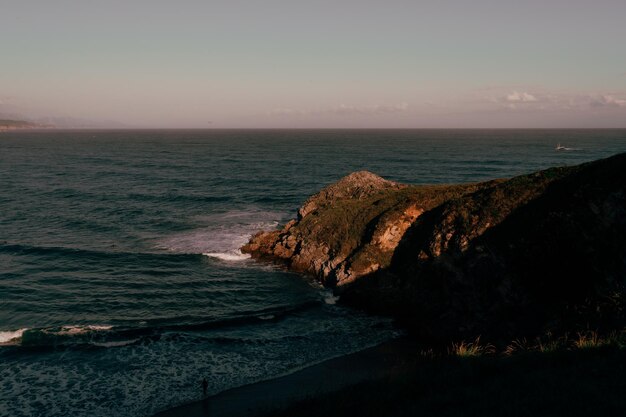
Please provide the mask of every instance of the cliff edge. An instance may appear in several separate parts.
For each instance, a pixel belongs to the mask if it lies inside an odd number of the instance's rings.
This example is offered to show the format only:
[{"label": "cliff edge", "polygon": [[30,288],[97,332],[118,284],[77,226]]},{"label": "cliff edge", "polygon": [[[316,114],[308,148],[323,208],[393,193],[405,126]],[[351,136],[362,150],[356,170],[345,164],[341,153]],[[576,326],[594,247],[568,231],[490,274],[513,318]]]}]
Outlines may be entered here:
[{"label": "cliff edge", "polygon": [[284,263],[291,270],[311,274],[326,286],[334,288],[344,302],[375,312],[394,315],[424,337],[446,338],[484,334],[500,337],[510,337],[555,330],[571,330],[590,326],[616,328],[624,325],[624,286],[626,282],[626,153],[574,167],[554,168],[510,179],[471,184],[420,186],[399,184],[365,171],[353,173],[309,198],[299,210],[296,218],[279,230],[259,232],[241,250],[255,257]]}]

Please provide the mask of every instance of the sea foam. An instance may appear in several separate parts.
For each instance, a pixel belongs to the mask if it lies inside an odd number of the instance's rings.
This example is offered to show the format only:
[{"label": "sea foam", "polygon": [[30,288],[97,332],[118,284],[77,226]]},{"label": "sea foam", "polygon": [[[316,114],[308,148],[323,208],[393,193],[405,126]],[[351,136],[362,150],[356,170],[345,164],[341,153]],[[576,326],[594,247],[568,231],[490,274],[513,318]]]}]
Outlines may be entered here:
[{"label": "sea foam", "polygon": [[208,257],[215,258],[225,261],[234,262],[245,260],[250,258],[250,254],[244,254],[239,251],[233,251],[231,252],[211,252],[203,253],[203,255]]},{"label": "sea foam", "polygon": [[63,326],[59,329],[51,330],[44,329],[43,331],[46,333],[53,333],[57,335],[68,336],[84,334],[89,332],[98,331],[106,331],[112,329],[112,326],[106,325],[69,325],[67,326]]},{"label": "sea foam", "polygon": [[249,255],[241,253],[239,248],[246,244],[252,235],[258,231],[275,228],[284,215],[279,213],[252,210],[248,211],[233,211],[200,217],[194,220],[206,224],[206,226],[169,236],[159,241],[157,246],[170,252],[192,254],[199,254],[224,261],[233,262],[249,259]]},{"label": "sea foam", "polygon": [[0,345],[13,344],[17,343],[21,338],[23,334],[26,330],[29,330],[27,328],[23,328],[18,330],[12,331],[0,331]]},{"label": "sea foam", "polygon": [[65,325],[60,327],[38,328],[24,328],[13,331],[0,331],[0,345],[22,345],[24,340],[28,338],[30,344],[34,340],[40,340],[43,336],[47,341],[54,340],[60,337],[65,338],[78,336],[100,332],[110,331],[113,327],[109,325]]}]

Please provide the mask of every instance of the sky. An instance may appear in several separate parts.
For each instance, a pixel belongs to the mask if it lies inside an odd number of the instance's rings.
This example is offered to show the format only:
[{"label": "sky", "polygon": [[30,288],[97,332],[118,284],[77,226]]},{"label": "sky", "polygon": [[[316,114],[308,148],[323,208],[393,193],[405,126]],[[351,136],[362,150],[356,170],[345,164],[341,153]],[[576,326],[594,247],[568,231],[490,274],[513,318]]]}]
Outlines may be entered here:
[{"label": "sky", "polygon": [[202,1],[118,0],[0,0],[0,117],[18,117],[83,125],[171,128],[463,128],[626,127],[626,0],[516,0],[431,1],[371,0],[208,0]]}]

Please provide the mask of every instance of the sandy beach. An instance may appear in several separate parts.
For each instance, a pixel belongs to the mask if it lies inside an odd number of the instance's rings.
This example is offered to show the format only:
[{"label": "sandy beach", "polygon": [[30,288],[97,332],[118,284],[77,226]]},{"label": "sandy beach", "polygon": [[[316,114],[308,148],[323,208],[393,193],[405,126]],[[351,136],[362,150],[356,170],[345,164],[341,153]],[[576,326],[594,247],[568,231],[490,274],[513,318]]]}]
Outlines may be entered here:
[{"label": "sandy beach", "polygon": [[623,415],[625,356],[623,339],[604,340],[597,348],[561,349],[547,352],[529,351],[511,355],[468,355],[433,353],[413,341],[401,338],[355,353],[329,360],[306,368],[289,375],[228,390],[206,399],[183,405],[159,413],[154,417],[242,416],[316,417],[321,416],[351,417],[356,415],[373,417],[384,416],[411,417],[416,415],[461,416],[554,416]]},{"label": "sandy beach", "polygon": [[[418,348],[416,343],[406,338],[402,337],[358,352],[328,360],[305,368],[288,375],[227,390],[212,396],[157,413],[154,417],[173,417],[228,416],[232,417],[261,415],[275,409],[279,409],[297,401],[330,393],[361,382],[393,376],[402,373],[407,363],[414,362]],[[200,382],[197,388],[200,392]]]}]

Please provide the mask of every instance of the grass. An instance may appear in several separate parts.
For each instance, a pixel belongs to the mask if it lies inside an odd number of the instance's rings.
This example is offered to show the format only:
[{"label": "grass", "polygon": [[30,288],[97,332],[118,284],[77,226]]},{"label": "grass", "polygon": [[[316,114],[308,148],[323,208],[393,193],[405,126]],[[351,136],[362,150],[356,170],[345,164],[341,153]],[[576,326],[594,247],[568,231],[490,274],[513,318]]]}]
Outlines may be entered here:
[{"label": "grass", "polygon": [[605,344],[604,340],[600,338],[596,332],[590,332],[588,333],[578,333],[578,337],[574,341],[574,345],[579,349],[585,349],[596,348],[601,346]]},{"label": "grass", "polygon": [[522,352],[534,352],[547,353],[565,350],[588,349],[599,348],[605,346],[613,346],[618,348],[622,348],[626,347],[626,329],[619,332],[613,332],[603,335],[596,331],[579,332],[572,338],[566,334],[558,338],[548,336],[543,338],[538,338],[529,343],[526,339],[516,340],[507,345],[502,353],[507,356]]},{"label": "grass", "polygon": [[548,336],[530,341],[523,339],[514,341],[500,350],[478,338],[470,342],[461,341],[444,350],[423,349],[417,352],[412,362],[406,364],[401,371],[389,377],[357,384],[330,394],[318,395],[292,405],[283,410],[275,410],[265,415],[283,417],[305,417],[392,416],[396,417],[425,416],[457,417],[462,416],[494,417],[499,416],[551,416],[586,417],[590,415],[614,416],[626,414],[626,379],[622,377],[626,371],[626,331],[604,335],[591,331],[570,336],[555,337]]},{"label": "grass", "polygon": [[458,343],[453,343],[449,353],[461,357],[472,357],[486,355],[495,353],[495,347],[489,343],[485,344],[481,344],[479,335],[474,342],[469,342],[462,341]]},{"label": "grass", "polygon": [[[438,284],[460,281],[455,274],[467,266],[462,256],[454,263],[449,260],[465,247],[463,243],[481,236],[483,244],[500,251],[482,266],[488,272],[508,268],[527,284],[531,295],[551,305],[566,305],[589,289],[582,283],[558,280],[553,277],[579,276],[558,270],[561,275],[549,276],[550,269],[529,267],[524,259],[541,259],[533,265],[563,266],[548,262],[563,256],[546,256],[554,248],[568,247],[552,243],[569,242],[569,234],[554,234],[553,230],[576,231],[567,225],[571,215],[592,233],[597,232],[595,216],[568,209],[588,200],[605,198],[602,193],[577,194],[579,182],[589,189],[610,173],[620,173],[616,164],[622,160],[615,158],[598,172],[585,168],[557,168],[504,181],[461,187],[420,188],[416,187],[389,191],[361,200],[338,201],[304,218],[294,230],[328,245],[354,262],[380,220],[418,200],[423,201],[425,212],[409,231],[403,246],[392,255],[384,252],[374,261],[398,274],[390,284],[382,278],[368,287],[363,285],[351,303],[363,306],[378,306],[379,299],[391,299],[393,304],[381,306],[384,313],[410,317],[439,317],[438,306],[457,303],[464,307],[463,300],[437,299],[454,293],[457,289]],[[324,396],[319,395],[273,415],[297,417],[306,416],[431,416],[551,416],[626,415],[626,378],[626,333],[622,331],[609,334],[587,331],[573,334],[549,335],[533,339],[518,339],[506,344],[493,345],[480,340],[458,341],[441,349],[415,351],[414,359],[397,375],[352,386]],[[552,328],[580,329],[579,325],[614,327],[614,323],[623,323],[624,302],[621,290],[598,306],[594,292],[588,306],[576,305],[564,312],[574,325],[563,322]],[[422,264],[416,256],[422,249],[436,257],[441,253],[450,254],[436,268],[420,270]],[[553,215],[553,206],[559,209],[556,226],[546,221],[527,232],[529,221],[538,213]],[[594,252],[595,259],[604,259],[599,253],[613,253],[600,237],[596,237],[601,247]],[[563,179],[551,192],[544,196],[544,191],[558,179]],[[566,195],[574,204],[564,206],[556,204]],[[448,245],[439,244],[449,231],[454,231]],[[498,320],[497,316],[485,316],[485,321]],[[500,287],[488,287],[489,281],[486,290],[500,291]],[[459,326],[440,326],[444,331]],[[577,248],[579,254],[587,254],[586,249]],[[416,305],[424,305],[425,314]],[[464,286],[456,291],[463,295]],[[457,317],[461,324],[466,317]],[[490,235],[481,234],[489,228]]]},{"label": "grass", "polygon": [[550,334],[536,338],[530,341],[525,338],[514,340],[498,350],[494,344],[482,342],[480,336],[470,342],[463,340],[452,343],[446,350],[429,348],[418,352],[418,356],[432,358],[446,356],[455,356],[463,358],[486,356],[502,356],[506,357],[523,353],[552,353],[571,350],[600,348],[609,346],[626,350],[626,329],[603,334],[596,331],[577,332],[573,338],[567,334],[557,337]]},{"label": "grass", "polygon": [[[573,337],[567,334],[557,337],[549,334],[543,337],[538,337],[530,341],[525,338],[513,340],[503,348],[499,350],[491,343],[482,343],[479,335],[473,342],[462,341],[452,343],[450,347],[446,350],[449,355],[462,357],[473,357],[491,355],[511,356],[516,354],[533,352],[540,353],[552,353],[561,351],[583,349],[591,349],[609,346],[620,348],[626,348],[626,329],[603,334],[596,331],[577,332]],[[432,348],[430,351],[432,357]]]},{"label": "grass", "polygon": [[[306,216],[292,229],[292,233],[300,234],[314,240],[327,244],[331,247],[334,254],[346,256],[359,249],[361,245],[368,244],[372,230],[382,218],[391,215],[393,211],[399,213],[412,203],[417,203],[427,210],[432,208],[451,198],[457,198],[476,188],[474,184],[461,185],[410,186],[402,189],[386,190],[361,200],[355,199],[336,200],[332,205],[320,207],[316,212]],[[389,252],[376,261],[382,265],[387,265],[392,257]]]}]

